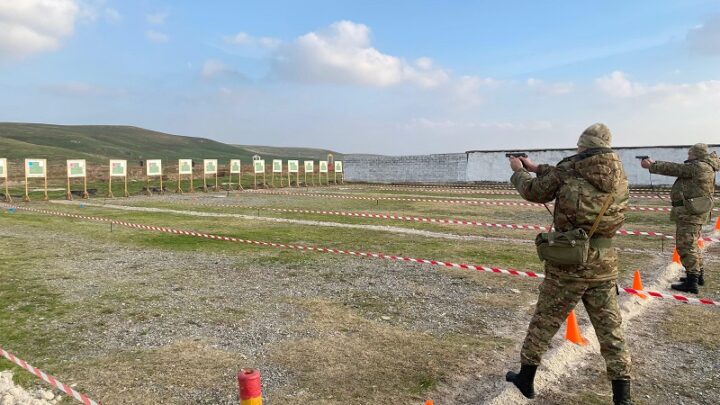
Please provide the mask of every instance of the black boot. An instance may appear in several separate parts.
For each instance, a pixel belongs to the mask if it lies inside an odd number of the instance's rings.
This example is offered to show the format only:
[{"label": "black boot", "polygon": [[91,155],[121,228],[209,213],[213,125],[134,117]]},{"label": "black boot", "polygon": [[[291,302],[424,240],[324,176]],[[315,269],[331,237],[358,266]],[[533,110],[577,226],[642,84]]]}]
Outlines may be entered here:
[{"label": "black boot", "polygon": [[613,397],[613,401],[614,405],[633,405],[630,393],[631,380],[613,380],[612,383]]},{"label": "black boot", "polygon": [[[698,284],[699,286],[703,286],[705,285],[704,280],[704,269],[702,269],[701,268],[700,273],[698,280]],[[681,282],[685,282],[686,278],[687,277],[682,277],[678,279]]]},{"label": "black boot", "polygon": [[512,371],[509,371],[506,375],[506,381],[511,382],[516,386],[525,397],[531,399],[535,397],[534,386],[534,379],[538,365],[521,365],[521,369],[519,374]]},{"label": "black boot", "polygon": [[688,274],[683,282],[671,285],[672,289],[683,292],[687,292],[697,294],[699,293],[698,286],[698,274]]}]

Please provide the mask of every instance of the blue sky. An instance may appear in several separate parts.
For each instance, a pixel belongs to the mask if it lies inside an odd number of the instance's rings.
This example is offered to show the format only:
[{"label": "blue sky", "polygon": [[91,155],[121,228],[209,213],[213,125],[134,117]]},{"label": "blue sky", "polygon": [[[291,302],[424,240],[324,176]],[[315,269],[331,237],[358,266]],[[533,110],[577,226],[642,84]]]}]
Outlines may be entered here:
[{"label": "blue sky", "polygon": [[595,121],[605,122],[613,129],[616,145],[685,144],[702,141],[720,143],[720,1],[606,1],[600,6],[584,1],[264,1],[224,1],[0,0],[0,121],[70,124],[123,124],[234,143],[326,147],[341,151],[395,154],[456,152],[472,149],[526,148],[573,146],[580,131]]}]

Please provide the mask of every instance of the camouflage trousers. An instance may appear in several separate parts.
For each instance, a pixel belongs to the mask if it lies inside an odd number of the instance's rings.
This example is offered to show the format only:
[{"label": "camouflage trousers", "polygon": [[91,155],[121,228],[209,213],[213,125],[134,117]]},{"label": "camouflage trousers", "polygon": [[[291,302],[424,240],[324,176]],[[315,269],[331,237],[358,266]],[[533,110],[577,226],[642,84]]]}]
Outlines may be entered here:
[{"label": "camouflage trousers", "polygon": [[621,326],[622,320],[617,300],[616,280],[594,281],[560,279],[552,277],[544,280],[541,285],[535,313],[528,328],[528,332],[521,351],[521,364],[539,365],[543,355],[548,349],[551,340],[565,321],[567,316],[580,300],[583,302],[597,335],[602,355],[606,363],[607,375],[610,380],[631,380],[631,357],[627,349]]},{"label": "camouflage trousers", "polygon": [[676,226],[676,246],[683,266],[688,274],[695,274],[699,275],[700,271],[703,267],[703,262],[702,253],[699,248],[698,244],[698,240],[701,236],[701,231],[702,225],[679,222]]}]

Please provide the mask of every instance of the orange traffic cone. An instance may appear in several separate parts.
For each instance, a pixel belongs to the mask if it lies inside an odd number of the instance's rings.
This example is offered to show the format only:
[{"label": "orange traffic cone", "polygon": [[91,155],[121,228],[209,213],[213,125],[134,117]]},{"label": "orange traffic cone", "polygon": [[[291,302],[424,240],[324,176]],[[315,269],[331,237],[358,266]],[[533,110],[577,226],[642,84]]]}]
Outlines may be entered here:
[{"label": "orange traffic cone", "polygon": [[[633,280],[632,287],[635,290],[640,291],[644,290],[639,270],[635,271]],[[647,296],[643,294],[638,294],[638,297],[645,299],[647,298]]]},{"label": "orange traffic cone", "polygon": [[675,248],[672,259],[673,263],[677,263],[677,264],[681,265],[680,257],[678,252],[677,249],[678,248]]},{"label": "orange traffic cone", "polygon": [[426,400],[425,405],[434,405],[434,401],[432,400]]},{"label": "orange traffic cone", "polygon": [[715,227],[715,231],[720,231],[720,216],[719,216],[716,223]]},{"label": "orange traffic cone", "polygon": [[565,338],[571,342],[580,345],[587,345],[588,342],[581,334],[574,310],[572,310],[569,314],[566,322],[567,326]]},{"label": "orange traffic cone", "polygon": [[705,249],[705,243],[702,237],[698,239],[698,245],[699,249]]}]

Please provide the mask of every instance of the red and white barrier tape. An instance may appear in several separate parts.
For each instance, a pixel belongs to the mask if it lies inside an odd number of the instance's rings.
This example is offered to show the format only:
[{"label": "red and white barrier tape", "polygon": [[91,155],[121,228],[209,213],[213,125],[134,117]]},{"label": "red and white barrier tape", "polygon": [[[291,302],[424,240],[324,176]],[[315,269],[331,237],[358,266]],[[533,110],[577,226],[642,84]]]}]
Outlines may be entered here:
[{"label": "red and white barrier tape", "polygon": [[[394,197],[373,197],[355,196],[331,194],[292,192],[284,192],[261,190],[246,190],[242,192],[248,193],[277,195],[323,197],[345,199],[375,201],[379,200],[394,201],[424,202],[441,203],[479,205],[502,206],[544,207],[544,205],[538,203],[520,202],[481,200],[471,200],[473,199],[461,200],[433,199],[410,198]],[[653,212],[670,212],[671,208],[665,207],[627,206],[628,211]],[[720,208],[714,208],[713,211],[720,211]],[[552,207],[552,204],[547,205]]]},{"label": "red and white barrier tape", "polygon": [[[490,223],[471,220],[451,219],[435,218],[411,216],[395,214],[380,214],[361,212],[329,211],[323,210],[295,209],[250,206],[227,204],[218,204],[196,203],[195,205],[210,207],[225,208],[237,208],[292,213],[324,215],[397,220],[404,221],[411,221],[423,223],[429,223],[453,225],[466,225],[506,229],[548,231],[549,227],[539,225],[523,224]],[[642,236],[659,237],[674,240],[674,236],[665,234],[660,232],[627,230],[622,229],[616,232],[618,235],[629,236]],[[703,240],[709,242],[720,242],[720,238],[706,237],[702,237]]]},{"label": "red and white barrier tape", "polygon": [[[367,186],[368,189],[384,191],[398,191],[431,192],[437,192],[457,194],[472,194],[495,195],[506,195],[519,196],[519,194],[516,190],[486,189],[466,189],[444,188],[428,188],[396,187],[372,186]],[[669,199],[669,196],[662,196],[658,195],[637,193],[638,194],[629,194],[630,198],[645,199]],[[358,189],[362,189],[360,186]]]},{"label": "red and white barrier tape", "polygon": [[[484,272],[517,276],[538,279],[544,278],[545,274],[528,271],[521,271],[514,269],[507,269],[478,265],[462,264],[428,259],[414,258],[370,252],[359,252],[348,250],[307,246],[301,245],[249,240],[238,238],[169,228],[137,224],[107,218],[86,216],[55,211],[43,210],[26,207],[12,206],[18,209],[45,214],[104,222],[120,225],[132,228],[156,231],[167,233],[198,237],[215,240],[227,241],[267,247],[283,248],[302,251],[311,251],[323,253],[330,253],[389,260],[424,264]],[[674,295],[648,292],[649,295],[655,298],[666,298],[685,303],[718,306],[720,303],[709,299],[700,299],[690,298],[680,295]],[[621,290],[627,293],[637,295],[638,291],[623,287]]]},{"label": "red and white barrier tape", "polygon": [[662,299],[666,299],[678,301],[690,304],[695,304],[716,306],[720,306],[720,302],[717,302],[710,299],[702,298],[696,298],[688,297],[681,295],[671,294],[667,294],[653,291],[641,290],[636,290],[631,288],[625,287],[620,287],[621,290],[626,292],[626,293],[639,296],[648,295],[654,298]]},{"label": "red and white barrier tape", "polygon": [[61,390],[69,396],[86,405],[98,405],[98,402],[95,401],[80,393],[71,387],[57,380],[56,378],[29,364],[23,360],[18,358],[9,352],[0,347],[0,355],[17,365],[31,373],[45,382],[51,385],[53,388]]},{"label": "red and white barrier tape", "polygon": [[262,246],[290,249],[304,251],[310,251],[348,255],[360,257],[368,257],[398,261],[410,262],[485,272],[533,278],[543,278],[544,274],[527,271],[521,271],[513,269],[504,269],[493,267],[457,263],[427,259],[406,257],[370,252],[360,252],[348,250],[300,245],[250,240],[219,235],[154,226],[131,223],[107,218],[87,216],[56,211],[43,210],[19,206],[15,208],[44,214],[110,223],[138,229],[157,231],[167,233],[198,237],[209,239],[227,241]]}]

